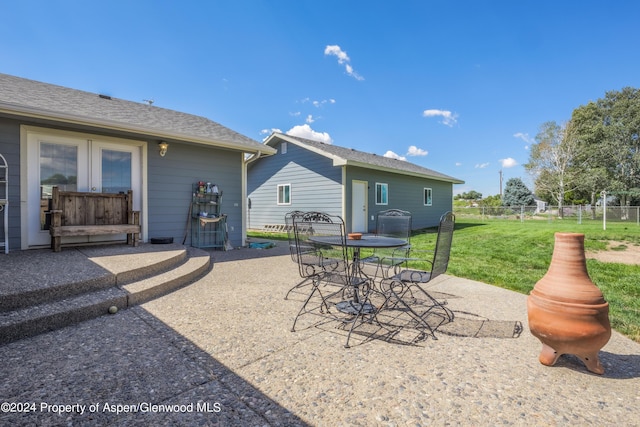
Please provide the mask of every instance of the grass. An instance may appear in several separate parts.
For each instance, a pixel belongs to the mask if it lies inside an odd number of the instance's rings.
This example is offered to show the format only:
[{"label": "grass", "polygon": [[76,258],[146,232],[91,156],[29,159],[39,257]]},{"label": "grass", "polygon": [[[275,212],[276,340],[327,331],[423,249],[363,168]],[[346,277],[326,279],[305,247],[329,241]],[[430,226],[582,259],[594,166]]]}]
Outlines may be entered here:
[{"label": "grass", "polygon": [[[640,227],[635,224],[621,223],[607,223],[607,230],[602,230],[602,222],[585,221],[581,224],[559,221],[550,222],[533,220],[524,222],[504,220],[490,221],[457,217],[450,262],[447,273],[459,277],[471,279],[527,294],[532,290],[535,284],[547,271],[553,250],[555,232],[575,232],[585,234],[585,250],[604,250],[609,240],[618,242],[619,250],[630,245],[640,245]],[[635,341],[640,343],[640,266],[615,263],[606,263],[589,259],[586,263],[590,277],[603,293],[609,304],[609,315],[612,327]],[[411,239],[412,247],[419,249],[434,249],[437,229],[425,229],[414,232]],[[250,233],[255,237],[287,239],[286,234],[262,233]]]},{"label": "grass", "polygon": [[[640,227],[634,224],[608,224],[606,231],[602,229],[602,224],[597,222],[578,224],[574,223],[526,221],[487,221],[459,219],[456,225],[448,274],[471,279],[528,294],[548,269],[553,251],[555,232],[573,232],[585,234],[585,250],[605,250],[608,241],[625,242],[620,246],[640,245]],[[601,262],[596,260],[587,259],[587,269],[592,280],[599,288],[609,303],[611,327],[640,343],[640,266]],[[412,237],[412,246],[434,247],[437,230],[423,230]]]}]

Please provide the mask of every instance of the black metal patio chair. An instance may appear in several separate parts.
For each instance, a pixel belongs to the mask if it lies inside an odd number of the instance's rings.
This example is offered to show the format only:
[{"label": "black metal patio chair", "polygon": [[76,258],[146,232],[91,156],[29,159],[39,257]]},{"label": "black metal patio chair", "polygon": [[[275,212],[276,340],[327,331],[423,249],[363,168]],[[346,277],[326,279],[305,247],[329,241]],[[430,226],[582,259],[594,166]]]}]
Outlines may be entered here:
[{"label": "black metal patio chair", "polygon": [[[345,345],[348,349],[351,334],[359,320],[375,314],[370,309],[369,293],[372,288],[372,282],[355,274],[349,262],[346,245],[345,225],[341,217],[319,212],[308,212],[293,216],[297,261],[301,277],[311,280],[311,290],[295,318],[292,327],[293,332],[300,316],[307,313],[325,315],[339,321],[344,325],[351,324]],[[319,298],[312,301],[315,294]]]},{"label": "black metal patio chair", "polygon": [[388,277],[397,271],[399,267],[406,263],[406,261],[409,256],[411,231],[412,227],[412,216],[410,212],[398,209],[381,210],[376,216],[376,235],[390,237],[399,238],[407,241],[407,245],[400,248],[388,249],[378,249],[372,254],[362,259],[362,268],[366,271],[374,270],[373,277]]},{"label": "black metal patio chair", "polygon": [[[296,243],[294,225],[294,217],[304,214],[305,213],[301,211],[297,210],[296,211],[292,211],[285,214],[285,227],[287,232],[288,238],[289,249],[292,260],[294,263],[298,264],[298,251],[296,248]],[[284,298],[286,301],[288,298],[290,293],[295,290],[307,285],[311,285],[311,278],[307,277],[303,277],[303,279],[293,287],[289,289]]]},{"label": "black metal patio chair", "polygon": [[309,212],[305,213],[292,214],[289,219],[293,222],[294,242],[294,252],[291,256],[296,262],[303,281],[291,289],[295,289],[306,282],[310,282],[312,288],[294,321],[292,331],[294,331],[299,316],[307,312],[311,312],[319,307],[314,307],[310,310],[306,309],[316,292],[320,296],[321,302],[319,309],[321,313],[330,310],[320,288],[321,282],[328,277],[328,271],[341,272],[345,274],[348,269],[344,254],[340,251],[332,251],[332,245],[314,243],[311,239],[315,236],[324,234],[331,230],[333,235],[338,234],[342,223],[341,219],[336,223],[332,217],[324,213],[318,212]]},{"label": "black metal patio chair", "polygon": [[[453,321],[454,313],[446,306],[447,302],[438,300],[427,292],[426,285],[434,279],[447,271],[449,261],[456,216],[451,212],[446,212],[440,219],[436,243],[434,251],[426,251],[410,250],[410,258],[406,261],[411,265],[426,265],[427,269],[411,268],[403,268],[395,274],[382,280],[380,284],[382,291],[388,295],[387,308],[398,308],[407,312],[413,319],[422,336],[427,333],[437,340],[434,332],[442,323]],[[439,320],[433,327],[429,322],[434,317]]]}]

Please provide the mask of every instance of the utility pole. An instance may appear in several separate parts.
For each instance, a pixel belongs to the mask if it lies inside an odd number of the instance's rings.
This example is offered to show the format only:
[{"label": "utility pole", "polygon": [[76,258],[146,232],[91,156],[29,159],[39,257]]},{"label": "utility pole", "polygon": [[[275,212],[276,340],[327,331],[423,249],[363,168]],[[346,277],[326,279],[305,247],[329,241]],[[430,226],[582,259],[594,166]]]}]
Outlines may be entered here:
[{"label": "utility pole", "polygon": [[499,180],[500,200],[502,200],[503,193],[502,188],[503,190],[503,173],[501,169],[499,172],[500,182]]}]

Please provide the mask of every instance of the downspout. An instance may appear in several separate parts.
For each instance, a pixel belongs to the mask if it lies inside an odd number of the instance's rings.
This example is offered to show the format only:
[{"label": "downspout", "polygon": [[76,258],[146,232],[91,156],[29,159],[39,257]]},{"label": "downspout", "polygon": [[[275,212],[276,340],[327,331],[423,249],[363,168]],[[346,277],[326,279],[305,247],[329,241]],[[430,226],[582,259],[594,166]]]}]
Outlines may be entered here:
[{"label": "downspout", "polygon": [[[245,246],[247,239],[247,217],[248,213],[247,196],[247,166],[251,163],[260,158],[262,153],[261,151],[257,151],[248,157],[243,159],[242,176],[242,240],[242,245]],[[243,155],[244,158],[244,152]]]},{"label": "downspout", "polygon": [[346,200],[347,194],[347,174],[346,165],[343,165],[341,171],[342,189],[341,187],[342,195],[341,193],[342,204],[341,215],[345,222],[346,231],[352,231],[352,220],[351,215],[347,215],[347,198]]}]

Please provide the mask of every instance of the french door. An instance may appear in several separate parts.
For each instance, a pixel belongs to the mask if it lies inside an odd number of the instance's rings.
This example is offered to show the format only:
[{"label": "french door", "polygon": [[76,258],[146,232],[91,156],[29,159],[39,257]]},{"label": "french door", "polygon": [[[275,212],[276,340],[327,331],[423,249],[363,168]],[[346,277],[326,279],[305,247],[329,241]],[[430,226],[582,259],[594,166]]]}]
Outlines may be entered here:
[{"label": "french door", "polygon": [[[47,133],[29,132],[27,138],[28,175],[27,216],[27,241],[29,247],[50,245],[49,227],[50,223],[49,206],[53,186],[57,186],[64,191],[119,193],[133,189],[135,210],[140,210],[141,202],[141,149],[143,142],[111,139],[105,137],[70,133],[62,133],[47,131]],[[63,243],[79,243],[119,239],[123,236],[66,237]]]}]

